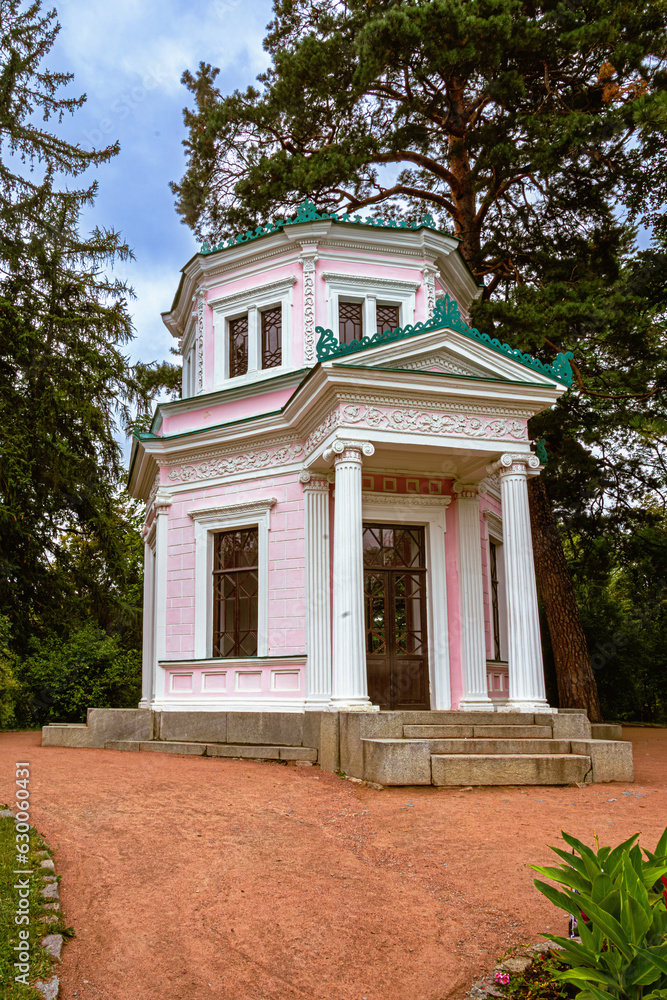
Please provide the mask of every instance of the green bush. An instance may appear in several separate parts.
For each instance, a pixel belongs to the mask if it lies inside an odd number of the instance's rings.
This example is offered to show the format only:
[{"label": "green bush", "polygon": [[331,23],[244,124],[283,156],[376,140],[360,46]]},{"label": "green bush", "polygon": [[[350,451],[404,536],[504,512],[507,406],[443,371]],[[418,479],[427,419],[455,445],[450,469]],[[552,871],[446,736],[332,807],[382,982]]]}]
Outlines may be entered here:
[{"label": "green bush", "polygon": [[27,656],[20,660],[15,671],[21,690],[16,712],[19,723],[27,726],[42,725],[52,722],[85,722],[87,707],[136,707],[141,696],[141,655],[138,651],[123,649],[118,636],[111,636],[93,621],[77,628],[64,638],[51,635],[39,641],[33,640]]},{"label": "green bush", "polygon": [[579,915],[578,926],[581,942],[549,934],[544,936],[563,947],[558,957],[568,968],[555,974],[557,979],[578,987],[577,1000],[667,1000],[667,828],[659,840],[654,853],[644,850],[644,858],[636,842],[638,833],[615,848],[597,846],[596,852],[563,831],[562,836],[574,853],[558,848],[551,848],[565,863],[556,867],[531,866],[541,874],[560,884],[562,890],[536,879],[535,886],[555,905],[570,914]]},{"label": "green bush", "polygon": [[0,615],[0,729],[8,729],[14,724],[16,703],[20,695],[20,686],[14,674],[16,658],[9,649],[10,629],[9,620],[4,616]]}]

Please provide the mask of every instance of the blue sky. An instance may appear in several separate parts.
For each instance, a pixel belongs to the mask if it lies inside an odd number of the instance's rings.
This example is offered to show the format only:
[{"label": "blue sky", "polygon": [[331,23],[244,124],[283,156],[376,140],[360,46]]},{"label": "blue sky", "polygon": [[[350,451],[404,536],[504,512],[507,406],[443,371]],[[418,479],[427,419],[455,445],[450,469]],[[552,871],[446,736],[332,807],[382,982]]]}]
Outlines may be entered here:
[{"label": "blue sky", "polygon": [[100,182],[96,205],[83,216],[83,229],[98,225],[118,230],[133,250],[136,258],[115,272],[128,280],[138,296],[130,305],[137,336],[127,351],[134,360],[176,360],[168,353],[173,340],[160,320],[160,312],[170,307],[182,267],[198,247],[193,235],[176,214],[168,181],[180,180],[185,168],[182,110],[191,97],[179,81],[185,68],[194,72],[201,60],[221,68],[217,83],[223,93],[248,86],[269,63],[261,43],[273,11],[269,0],[87,0],[56,0],[61,32],[44,65],[76,74],[67,92],[88,95],[84,107],[58,127],[69,139],[89,148],[98,148],[119,140],[122,151],[111,162],[90,173]]}]

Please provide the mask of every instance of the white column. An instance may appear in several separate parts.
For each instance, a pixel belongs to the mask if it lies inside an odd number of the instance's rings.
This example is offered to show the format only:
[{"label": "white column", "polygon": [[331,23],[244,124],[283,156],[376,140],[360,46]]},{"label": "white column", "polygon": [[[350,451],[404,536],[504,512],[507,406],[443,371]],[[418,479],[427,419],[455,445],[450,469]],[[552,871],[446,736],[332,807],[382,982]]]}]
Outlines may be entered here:
[{"label": "white column", "polygon": [[532,542],[527,484],[527,476],[537,474],[540,466],[539,458],[531,453],[504,454],[493,468],[500,476],[503,519],[503,534],[508,622],[509,709],[530,712],[548,709],[546,698]]},{"label": "white column", "polygon": [[171,498],[167,492],[160,489],[156,496],[155,503],[156,517],[155,560],[154,564],[155,576],[154,645],[154,662],[152,674],[151,688],[149,697],[151,705],[157,698],[157,685],[159,672],[156,664],[166,659],[166,622],[167,598],[168,529],[168,514],[171,503]]},{"label": "white column", "polygon": [[299,477],[303,487],[305,499],[305,535],[307,667],[306,674],[306,710],[322,710],[329,706],[332,688],[331,669],[331,629],[330,625],[331,605],[330,569],[329,484],[327,478],[304,471]]},{"label": "white column", "polygon": [[338,709],[375,710],[368,697],[365,643],[363,587],[362,470],[362,455],[371,456],[374,452],[373,444],[337,440],[332,445],[335,467],[335,495],[333,581],[332,706]]},{"label": "white column", "polygon": [[463,710],[494,710],[487,687],[485,626],[484,614],[479,501],[479,492],[484,489],[477,484],[455,483],[453,488],[457,496],[460,602],[464,695],[459,707]]}]

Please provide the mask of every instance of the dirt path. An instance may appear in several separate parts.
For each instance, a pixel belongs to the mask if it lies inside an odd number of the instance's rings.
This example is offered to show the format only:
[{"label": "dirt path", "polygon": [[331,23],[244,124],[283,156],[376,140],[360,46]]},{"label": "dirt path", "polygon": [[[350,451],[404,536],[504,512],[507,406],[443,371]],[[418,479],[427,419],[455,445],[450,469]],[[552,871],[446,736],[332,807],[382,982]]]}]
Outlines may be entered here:
[{"label": "dirt path", "polygon": [[65,948],[61,977],[63,1000],[284,1000],[439,1000],[462,992],[474,975],[511,943],[536,941],[544,928],[563,934],[566,921],[533,889],[528,863],[546,862],[561,827],[591,843],[596,831],[604,842],[616,842],[638,830],[650,848],[667,822],[667,729],[627,729],[635,748],[636,783],[553,789],[438,790],[433,788],[373,791],[312,768],[155,754],[40,747],[39,733],[0,734],[0,800],[10,801],[15,760],[31,761],[34,821],[54,849],[65,918],[77,935]]}]

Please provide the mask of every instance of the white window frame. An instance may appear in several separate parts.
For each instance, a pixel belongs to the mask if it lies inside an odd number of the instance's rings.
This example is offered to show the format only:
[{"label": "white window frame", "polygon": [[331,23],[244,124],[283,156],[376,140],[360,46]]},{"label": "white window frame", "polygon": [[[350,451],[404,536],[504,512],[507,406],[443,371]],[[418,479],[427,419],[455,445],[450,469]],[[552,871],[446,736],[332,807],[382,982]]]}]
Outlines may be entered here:
[{"label": "white window frame", "polygon": [[376,332],[376,309],[378,300],[383,304],[399,305],[399,327],[414,323],[416,290],[421,286],[421,282],[399,279],[363,277],[326,272],[321,276],[325,280],[329,327],[337,339],[339,335],[339,311],[338,304],[339,300],[362,303],[362,336],[373,336]]},{"label": "white window frame", "polygon": [[[214,390],[223,387],[240,385],[274,377],[291,369],[292,365],[292,333],[293,287],[297,279],[294,275],[284,279],[208,301],[213,311],[214,341],[214,353],[213,368]],[[281,307],[281,365],[261,370],[261,311],[275,307]],[[243,375],[230,378],[229,326],[231,321],[248,314],[248,371]]]},{"label": "white window frame", "polygon": [[362,493],[362,522],[416,525],[425,527],[426,553],[427,632],[429,656],[429,677],[431,710],[446,710],[451,708],[451,691],[446,574],[446,511],[451,501],[451,497],[419,497],[409,498],[404,495],[381,495],[370,493]]},{"label": "white window frame", "polygon": [[[188,514],[195,524],[195,582],[194,659],[212,659],[213,605],[213,545],[215,532],[257,527],[258,531],[258,645],[256,657],[268,656],[269,617],[268,612],[269,590],[269,551],[270,512],[276,501],[275,497],[247,503],[190,510]],[[234,657],[215,657],[216,660],[234,660]]]}]

